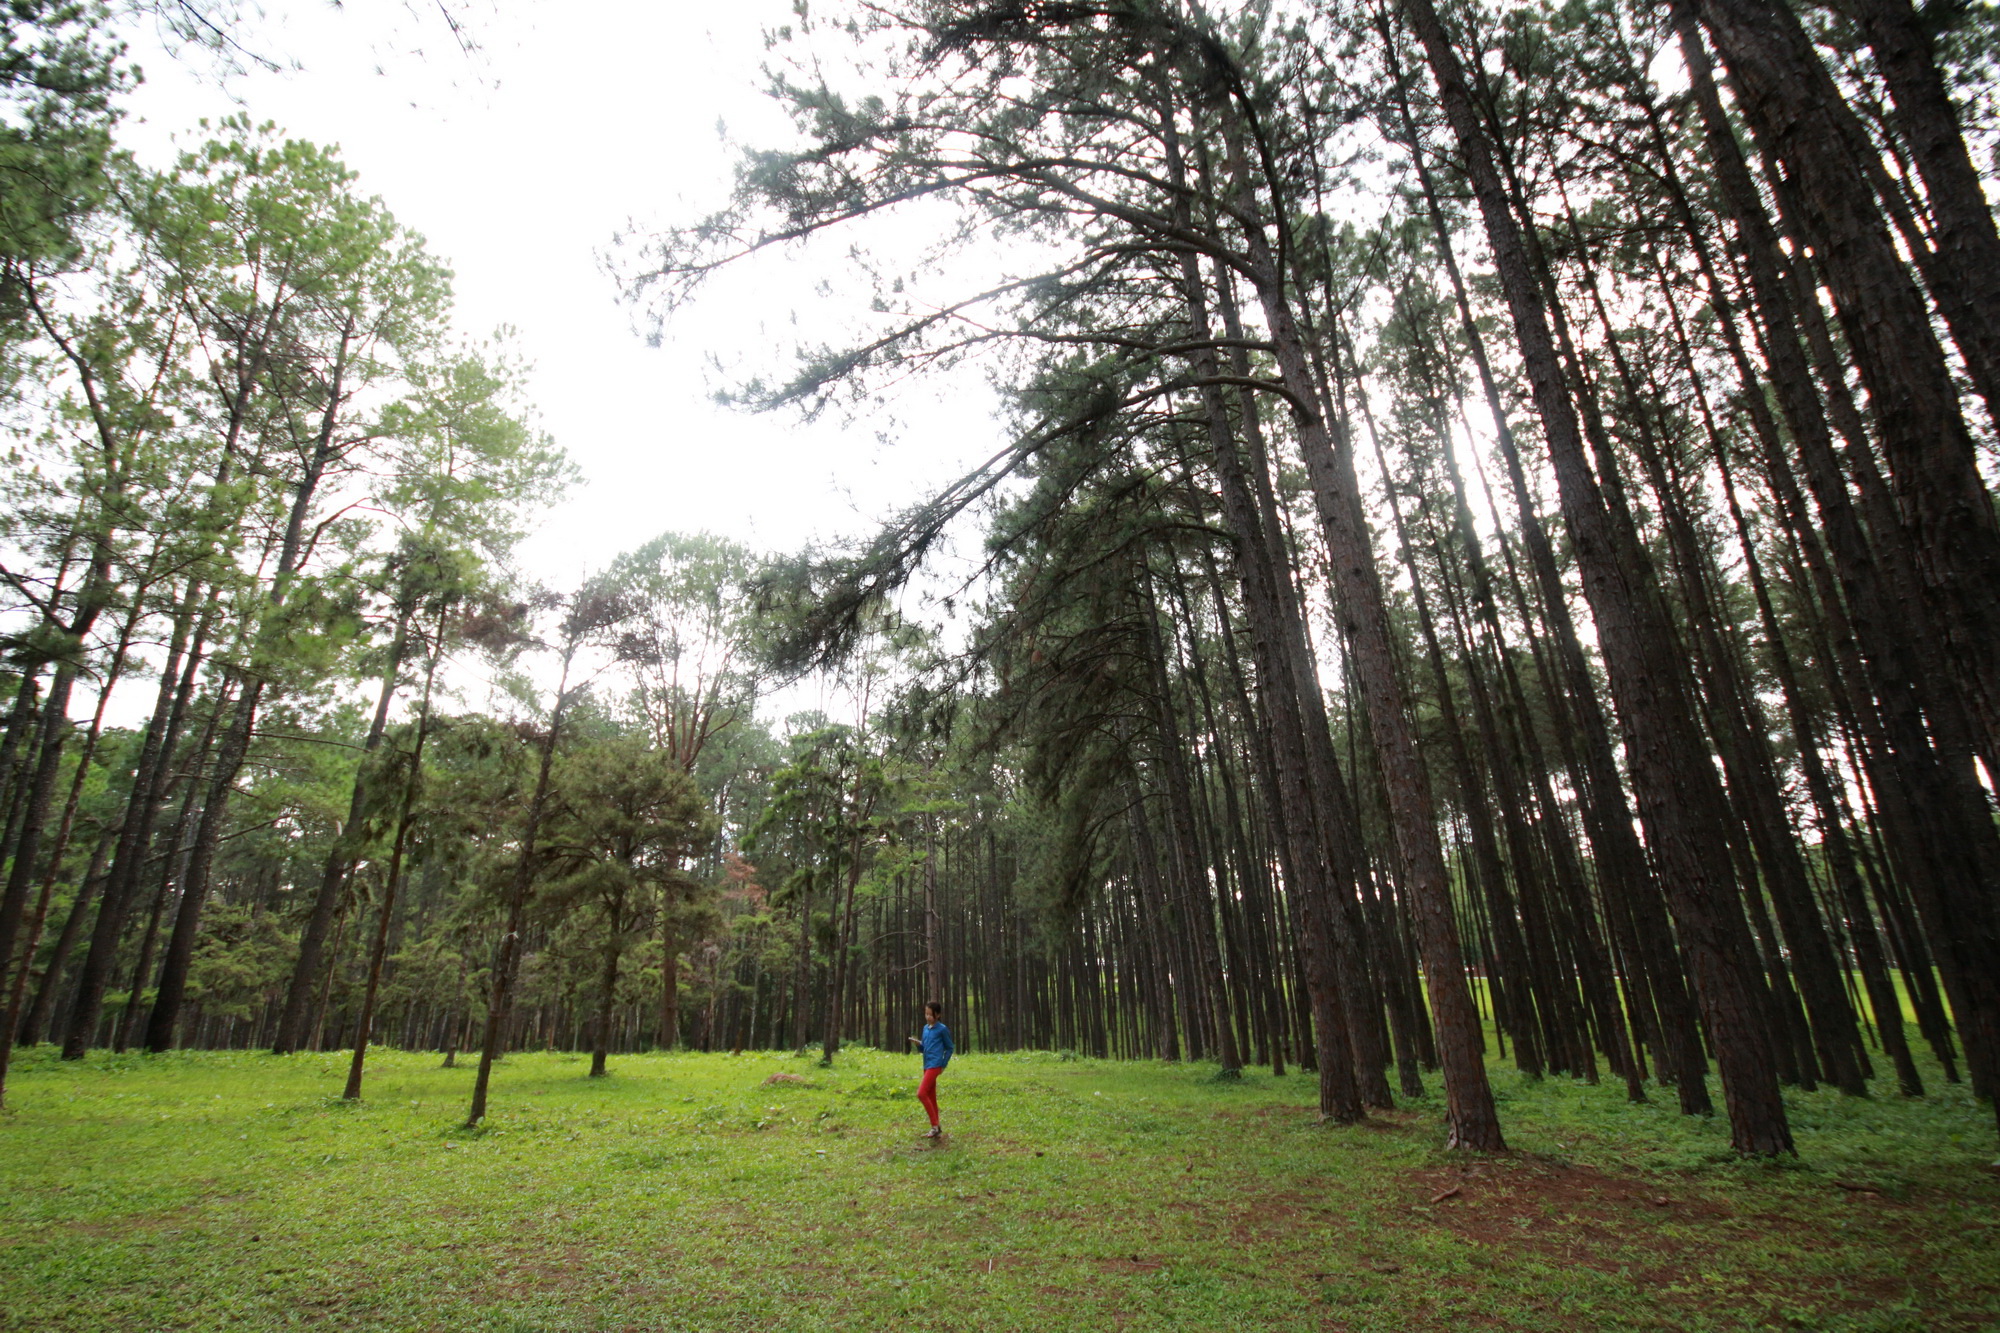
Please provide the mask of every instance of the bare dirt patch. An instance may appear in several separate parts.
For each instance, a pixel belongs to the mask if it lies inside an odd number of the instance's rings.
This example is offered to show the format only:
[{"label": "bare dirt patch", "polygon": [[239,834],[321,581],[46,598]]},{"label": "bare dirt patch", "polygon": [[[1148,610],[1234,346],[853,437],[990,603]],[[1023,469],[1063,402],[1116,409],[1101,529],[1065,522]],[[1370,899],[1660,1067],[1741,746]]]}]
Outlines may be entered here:
[{"label": "bare dirt patch", "polygon": [[1715,1279],[1719,1257],[1747,1243],[1835,1258],[1850,1254],[1851,1239],[1824,1225],[1829,1211],[1866,1212],[1873,1242],[1893,1241],[1907,1230],[1880,1193],[1829,1188],[1824,1210],[1796,1208],[1794,1200],[1722,1200],[1685,1182],[1617,1175],[1555,1159],[1523,1155],[1465,1166],[1423,1168],[1401,1177],[1413,1224],[1443,1228],[1475,1247],[1486,1262],[1532,1261],[1622,1275],[1658,1292],[1663,1304],[1748,1320],[1751,1308],[1782,1303],[1831,1315],[1878,1309],[1921,1296],[1935,1274],[1926,1271],[1921,1246],[1911,1241],[1908,1264],[1891,1277],[1832,1263],[1822,1275],[1800,1273],[1733,1284]]},{"label": "bare dirt patch", "polygon": [[1411,1212],[1480,1245],[1559,1254],[1568,1262],[1580,1262],[1609,1272],[1625,1265],[1613,1250],[1628,1241],[1659,1242],[1662,1221],[1720,1223],[1736,1216],[1730,1208],[1657,1181],[1611,1175],[1589,1167],[1523,1156],[1458,1167],[1424,1168],[1404,1176]]}]

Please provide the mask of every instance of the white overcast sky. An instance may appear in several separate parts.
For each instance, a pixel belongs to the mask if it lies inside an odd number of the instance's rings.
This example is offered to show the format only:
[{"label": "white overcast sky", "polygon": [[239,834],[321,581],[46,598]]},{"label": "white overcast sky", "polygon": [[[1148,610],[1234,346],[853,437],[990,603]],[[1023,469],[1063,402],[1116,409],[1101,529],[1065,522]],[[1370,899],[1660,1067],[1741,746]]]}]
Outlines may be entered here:
[{"label": "white overcast sky", "polygon": [[[664,344],[648,347],[600,259],[624,228],[693,220],[723,203],[739,145],[782,145],[790,127],[763,91],[764,31],[794,21],[789,0],[742,0],[715,6],[660,0],[442,0],[466,20],[474,50],[464,50],[440,16],[439,0],[268,0],[233,35],[248,52],[284,66],[221,74],[213,57],[170,53],[145,26],[126,33],[146,81],[129,96],[122,140],[148,163],[167,165],[177,144],[199,140],[198,122],[242,113],[304,139],[337,146],[362,183],[454,269],[459,329],[475,338],[507,324],[533,370],[529,391],[543,425],[579,466],[584,482],[553,510],[519,553],[523,573],[560,589],[663,531],[711,531],[771,553],[858,534],[988,457],[1000,443],[992,393],[977,370],[907,390],[891,412],[843,420],[751,415],[715,406],[716,363],[784,368],[772,355],[805,328],[832,330],[866,298],[841,240],[814,253],[773,255],[728,276],[670,326]],[[918,212],[877,234],[875,250],[892,264],[925,249],[927,220]],[[1010,249],[995,244],[970,262],[1008,265]],[[776,711],[812,705],[793,691]],[[1655,77],[1680,74],[1667,52]],[[955,579],[925,581],[949,593]]]},{"label": "white overcast sky", "polygon": [[247,51],[288,67],[220,75],[212,58],[169,55],[149,28],[127,34],[146,81],[128,98],[123,141],[144,160],[163,166],[203,119],[242,113],[304,139],[338,146],[362,183],[455,270],[459,328],[476,337],[508,324],[534,370],[530,391],[544,426],[579,466],[585,479],[520,552],[524,572],[561,586],[665,530],[710,530],[774,552],[857,532],[993,450],[991,397],[979,383],[903,406],[906,425],[750,415],[713,405],[713,356],[730,365],[768,353],[797,314],[810,321],[827,310],[814,288],[831,274],[810,256],[772,258],[720,284],[649,348],[598,258],[625,225],[690,219],[722,203],[736,151],[726,143],[780,143],[787,125],[760,89],[765,30],[792,18],[783,0],[740,0],[716,7],[665,0],[495,0],[458,6],[477,49],[463,51],[429,0],[275,0],[234,34]]}]

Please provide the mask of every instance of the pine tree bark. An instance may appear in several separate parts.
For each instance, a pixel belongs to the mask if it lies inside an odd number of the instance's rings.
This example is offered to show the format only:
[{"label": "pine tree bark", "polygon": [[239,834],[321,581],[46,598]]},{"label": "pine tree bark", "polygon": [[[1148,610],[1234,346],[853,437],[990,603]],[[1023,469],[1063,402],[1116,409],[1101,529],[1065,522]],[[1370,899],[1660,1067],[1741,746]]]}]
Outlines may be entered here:
[{"label": "pine tree bark", "polygon": [[1955,107],[1938,68],[1932,40],[1910,0],[1850,0],[1843,7],[1861,29],[1894,102],[1893,122],[1921,176],[1935,243],[1935,265],[1942,281],[1932,293],[1942,306],[1949,300],[1948,321],[1964,362],[1996,422],[2000,422],[2000,238]]},{"label": "pine tree bark", "polygon": [[[1899,514],[1917,553],[1923,593],[1950,648],[1951,663],[1987,733],[1989,746],[2000,745],[2000,524],[1978,470],[1976,450],[1922,295],[1900,257],[1867,181],[1872,152],[1793,11],[1774,0],[1698,0],[1695,7],[1727,66],[1740,109],[1766,155],[1783,169],[1779,187],[1826,282],[1875,419]],[[1967,921],[1964,926],[1987,945],[1995,940],[1991,921]],[[1973,280],[1989,285],[2000,280],[1985,272]]]}]

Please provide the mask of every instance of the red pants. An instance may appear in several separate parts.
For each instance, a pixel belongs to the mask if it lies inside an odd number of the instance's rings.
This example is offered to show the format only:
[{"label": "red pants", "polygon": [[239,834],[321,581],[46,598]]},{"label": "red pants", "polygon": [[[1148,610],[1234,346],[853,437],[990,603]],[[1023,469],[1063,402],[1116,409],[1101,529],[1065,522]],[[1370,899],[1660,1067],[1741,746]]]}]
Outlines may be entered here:
[{"label": "red pants", "polygon": [[936,1090],[937,1079],[942,1070],[938,1068],[926,1068],[923,1072],[918,1093],[918,1099],[926,1111],[932,1126],[937,1126],[939,1122],[938,1104]]}]

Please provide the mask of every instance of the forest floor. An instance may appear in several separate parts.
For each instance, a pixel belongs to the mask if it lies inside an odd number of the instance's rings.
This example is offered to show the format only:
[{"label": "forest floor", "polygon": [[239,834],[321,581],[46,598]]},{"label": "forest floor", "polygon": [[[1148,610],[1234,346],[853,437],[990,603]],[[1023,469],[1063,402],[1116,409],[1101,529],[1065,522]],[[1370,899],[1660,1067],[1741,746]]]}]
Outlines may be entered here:
[{"label": "forest floor", "polygon": [[460,1128],[474,1073],[421,1053],[376,1053],[364,1103],[342,1103],[343,1057],[221,1053],[110,1057],[63,1065],[46,1048],[21,1054],[0,1128],[0,1328],[45,1331],[326,1327],[363,1330],[1247,1330],[1972,1329],[2000,1327],[2000,1186],[1992,1114],[1954,1086],[1922,1102],[1790,1094],[1800,1160],[1758,1165],[1731,1159],[1723,1122],[1683,1119],[1668,1100],[1630,1107],[1618,1085],[1528,1080],[1494,1065],[1509,1154],[1475,1159],[1443,1151],[1437,1095],[1353,1129],[1315,1127],[1311,1076],[1215,1081],[1212,1066],[1098,1062],[1042,1054],[961,1056],[940,1084],[949,1135],[937,1148],[917,1140],[916,1060],[853,1050],[831,1070],[777,1054],[623,1056],[597,1081],[583,1056],[516,1054],[496,1070],[493,1115],[479,1133]]}]

